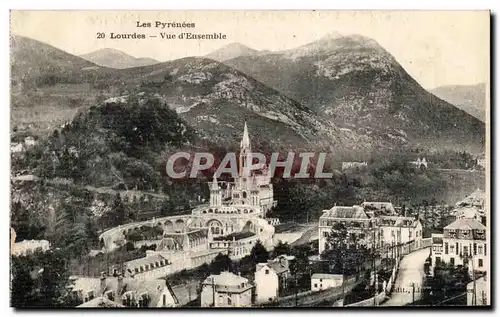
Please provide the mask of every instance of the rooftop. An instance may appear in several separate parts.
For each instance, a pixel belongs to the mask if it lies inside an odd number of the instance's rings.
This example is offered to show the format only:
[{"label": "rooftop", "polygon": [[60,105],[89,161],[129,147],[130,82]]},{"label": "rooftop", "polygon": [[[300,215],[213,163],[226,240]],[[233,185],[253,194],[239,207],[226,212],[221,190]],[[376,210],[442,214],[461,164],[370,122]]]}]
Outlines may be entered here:
[{"label": "rooftop", "polygon": [[320,217],[323,218],[341,218],[362,219],[369,219],[368,215],[367,215],[362,207],[358,206],[335,206],[328,210],[324,211],[324,214]]},{"label": "rooftop", "polygon": [[485,226],[475,219],[457,219],[452,223],[444,228],[444,229],[465,230],[486,230]]},{"label": "rooftop", "polygon": [[341,279],[343,275],[341,274],[333,274],[319,273],[315,273],[310,277],[313,279]]}]

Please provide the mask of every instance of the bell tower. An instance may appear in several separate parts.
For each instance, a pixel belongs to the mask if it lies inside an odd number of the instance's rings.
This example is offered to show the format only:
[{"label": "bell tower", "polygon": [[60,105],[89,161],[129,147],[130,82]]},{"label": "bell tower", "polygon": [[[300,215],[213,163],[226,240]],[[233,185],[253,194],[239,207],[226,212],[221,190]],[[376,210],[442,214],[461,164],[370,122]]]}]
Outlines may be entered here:
[{"label": "bell tower", "polygon": [[245,122],[242,140],[241,140],[240,144],[239,163],[239,174],[240,178],[243,178],[243,183],[246,183],[247,179],[252,175],[244,175],[244,170],[246,166],[247,162],[247,158],[251,152],[251,147],[250,142],[247,125],[246,122]]}]

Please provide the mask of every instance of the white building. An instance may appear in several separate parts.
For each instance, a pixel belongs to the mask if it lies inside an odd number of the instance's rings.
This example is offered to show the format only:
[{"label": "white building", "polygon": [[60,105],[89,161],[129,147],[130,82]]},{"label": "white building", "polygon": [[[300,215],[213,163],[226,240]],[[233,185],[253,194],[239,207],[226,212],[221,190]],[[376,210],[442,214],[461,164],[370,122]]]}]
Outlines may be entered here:
[{"label": "white building", "polygon": [[344,277],[342,274],[330,274],[318,273],[314,273],[311,277],[311,290],[314,291],[318,291],[336,287],[342,286],[342,284]]},{"label": "white building", "polygon": [[367,167],[367,162],[342,162],[342,171],[351,170],[351,169],[356,170],[362,169]]},{"label": "white building", "polygon": [[35,253],[36,252],[44,252],[49,250],[50,249],[50,245],[49,241],[45,240],[24,240],[20,242],[18,242],[13,244],[13,246],[11,250],[11,254],[15,256],[19,256],[23,255],[24,256]]},{"label": "white building", "polygon": [[432,273],[437,263],[441,262],[450,263],[455,266],[462,265],[467,265],[471,271],[486,272],[489,263],[487,253],[486,227],[474,219],[458,219],[444,228],[444,233],[441,235],[432,234],[433,243],[431,252],[432,260],[432,269]]},{"label": "white building", "polygon": [[406,244],[411,241],[415,241],[415,248],[420,248],[423,231],[421,221],[412,217],[392,216],[380,216],[378,219],[378,226],[380,233],[380,239],[381,237],[380,245],[384,246]]},{"label": "white building", "polygon": [[336,223],[340,223],[344,225],[348,231],[348,233],[354,235],[363,243],[367,244],[372,240],[371,236],[373,232],[371,228],[372,220],[368,214],[365,211],[363,207],[354,205],[356,206],[335,206],[328,210],[324,210],[322,215],[319,220],[318,232],[319,238],[319,254],[321,254],[325,251],[328,237],[330,235],[332,228]]},{"label": "white building", "polygon": [[420,168],[424,167],[426,168],[428,167],[428,163],[425,157],[424,156],[421,160],[420,156],[416,161],[412,161],[409,163],[415,166],[415,167]]},{"label": "white building", "polygon": [[256,297],[256,303],[263,303],[275,301],[280,295],[287,285],[287,280],[290,276],[290,268],[289,270],[290,261],[295,258],[282,255],[277,257],[276,259],[271,260],[266,263],[257,263],[255,275]]},{"label": "white building", "polygon": [[252,292],[253,286],[247,279],[229,272],[222,272],[218,275],[211,275],[203,281],[201,296],[201,307],[250,307],[252,303]]}]

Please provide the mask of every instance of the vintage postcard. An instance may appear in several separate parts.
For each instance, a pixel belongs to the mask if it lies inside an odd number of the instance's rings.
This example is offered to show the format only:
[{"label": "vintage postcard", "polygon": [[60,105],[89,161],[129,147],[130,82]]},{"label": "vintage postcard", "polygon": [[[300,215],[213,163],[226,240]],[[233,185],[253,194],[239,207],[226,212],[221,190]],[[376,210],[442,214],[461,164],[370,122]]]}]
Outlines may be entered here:
[{"label": "vintage postcard", "polygon": [[10,134],[11,172],[10,245],[11,306],[17,308],[207,308],[326,307],[345,309],[353,307],[491,306],[490,136],[490,11],[10,11]]}]

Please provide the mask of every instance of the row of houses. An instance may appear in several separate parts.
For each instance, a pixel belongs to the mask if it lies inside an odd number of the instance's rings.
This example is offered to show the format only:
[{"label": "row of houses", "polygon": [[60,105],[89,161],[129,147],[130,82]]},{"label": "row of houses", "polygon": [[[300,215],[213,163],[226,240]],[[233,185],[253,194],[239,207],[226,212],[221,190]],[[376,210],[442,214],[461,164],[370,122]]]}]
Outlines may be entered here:
[{"label": "row of houses", "polygon": [[364,202],[360,205],[348,206],[335,206],[328,210],[324,210],[322,215],[319,220],[318,232],[319,238],[319,254],[321,255],[325,250],[327,246],[327,242],[333,226],[338,223],[343,225],[347,230],[349,235],[353,237],[359,243],[366,245],[369,248],[375,248],[377,249],[391,247],[415,241],[415,247],[419,247],[421,243],[423,233],[421,221],[413,217],[407,217],[399,215],[391,202]]},{"label": "row of houses", "polygon": [[487,279],[487,275],[489,271],[489,246],[487,235],[485,201],[485,193],[479,189],[457,203],[454,210],[455,221],[444,227],[443,233],[432,233],[431,264],[431,268],[430,273],[433,274],[435,267],[441,263],[445,263],[454,267],[463,266],[468,268],[469,274],[474,281],[467,288],[472,290],[470,295],[468,291],[468,305],[489,305],[490,301]]}]

